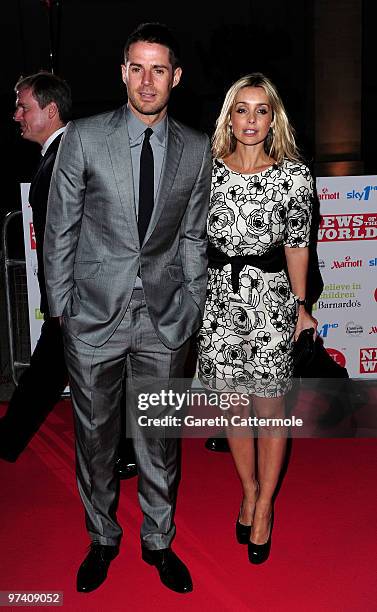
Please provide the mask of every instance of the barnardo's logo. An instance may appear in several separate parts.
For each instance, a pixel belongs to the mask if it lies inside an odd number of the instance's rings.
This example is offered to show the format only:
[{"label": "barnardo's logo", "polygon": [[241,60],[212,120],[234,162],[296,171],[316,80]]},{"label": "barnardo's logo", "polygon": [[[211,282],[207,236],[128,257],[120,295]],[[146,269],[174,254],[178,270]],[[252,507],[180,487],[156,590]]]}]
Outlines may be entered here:
[{"label": "barnardo's logo", "polygon": [[319,335],[323,338],[327,338],[330,330],[331,330],[335,329],[339,327],[339,324],[337,323],[326,323],[322,325],[322,326],[318,331],[318,335]]},{"label": "barnardo's logo", "polygon": [[348,335],[355,336],[359,336],[364,332],[363,327],[361,324],[351,321],[346,324],[346,332]]},{"label": "barnardo's logo", "polygon": [[350,214],[328,215],[322,215],[320,227],[318,233],[318,240],[322,242],[333,241],[368,240],[377,239],[377,213],[364,213],[362,214]]},{"label": "barnardo's logo", "polygon": [[42,320],[44,317],[43,313],[41,312],[39,308],[36,308],[34,311],[35,315],[35,319],[38,320]]},{"label": "barnardo's logo", "polygon": [[360,348],[360,373],[366,373],[364,374],[373,373],[377,372],[377,347],[369,347],[367,348]]},{"label": "barnardo's logo", "polygon": [[321,191],[321,192],[318,193],[318,196],[319,200],[339,200],[339,191],[337,192],[330,192],[328,188],[329,187],[323,187]]},{"label": "barnardo's logo", "polygon": [[336,269],[351,268],[362,267],[363,263],[362,264],[362,259],[351,259],[351,257],[350,256],[346,256],[343,260],[334,260],[332,264],[331,269]]},{"label": "barnardo's logo", "polygon": [[344,354],[340,351],[338,349],[330,348],[326,348],[327,352],[330,356],[339,366],[344,367],[345,367],[346,363],[346,359]]},{"label": "barnardo's logo", "polygon": [[377,185],[367,185],[360,191],[354,189],[346,194],[347,199],[352,199],[360,201],[368,201],[371,195],[375,191],[377,191]]},{"label": "barnardo's logo", "polygon": [[377,325],[375,326],[372,325],[369,332],[369,336],[371,334],[377,334]]},{"label": "barnardo's logo", "polygon": [[[313,307],[313,311],[324,309],[347,309],[360,308],[362,304],[358,298],[358,293],[362,288],[360,283],[352,282],[354,283],[330,283],[325,285],[319,300]],[[377,289],[376,291],[376,297],[377,295]]]}]

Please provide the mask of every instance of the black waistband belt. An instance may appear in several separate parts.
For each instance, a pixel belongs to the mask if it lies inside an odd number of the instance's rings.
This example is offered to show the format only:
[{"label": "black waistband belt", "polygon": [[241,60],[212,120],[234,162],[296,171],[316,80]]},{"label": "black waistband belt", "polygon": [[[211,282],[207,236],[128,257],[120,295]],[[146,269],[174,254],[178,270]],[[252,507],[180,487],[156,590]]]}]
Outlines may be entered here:
[{"label": "black waistband belt", "polygon": [[265,272],[278,272],[284,269],[285,261],[284,245],[280,245],[273,248],[265,254],[261,255],[229,256],[224,253],[211,244],[209,244],[208,249],[209,268],[222,269],[226,264],[231,264],[231,279],[233,292],[237,293],[239,289],[239,277],[241,272],[245,265],[249,265],[258,268]]}]

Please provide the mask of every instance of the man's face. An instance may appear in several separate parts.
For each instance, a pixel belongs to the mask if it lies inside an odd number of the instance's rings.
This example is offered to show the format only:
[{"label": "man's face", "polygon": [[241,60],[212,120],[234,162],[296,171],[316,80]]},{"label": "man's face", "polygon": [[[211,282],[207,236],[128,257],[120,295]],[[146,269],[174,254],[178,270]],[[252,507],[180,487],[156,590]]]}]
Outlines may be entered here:
[{"label": "man's face", "polygon": [[13,117],[15,121],[19,122],[21,130],[21,136],[25,139],[42,144],[46,141],[49,135],[49,131],[51,124],[50,118],[51,108],[51,104],[49,104],[42,110],[37,101],[33,96],[30,87],[17,92],[16,109]]},{"label": "man's face", "polygon": [[127,62],[122,67],[122,78],[127,88],[129,107],[138,117],[142,121],[149,124],[159,121],[166,113],[171,90],[179,83],[182,72],[181,68],[176,68],[174,72],[169,59],[169,48],[159,44],[139,41],[132,44],[129,49]]}]

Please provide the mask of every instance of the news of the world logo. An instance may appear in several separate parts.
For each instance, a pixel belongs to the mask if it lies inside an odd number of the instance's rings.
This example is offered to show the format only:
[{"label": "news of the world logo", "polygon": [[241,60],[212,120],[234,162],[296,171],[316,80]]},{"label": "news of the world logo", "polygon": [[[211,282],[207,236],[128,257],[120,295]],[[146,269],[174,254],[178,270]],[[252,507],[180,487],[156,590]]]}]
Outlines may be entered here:
[{"label": "news of the world logo", "polygon": [[321,224],[318,233],[318,240],[322,242],[331,241],[366,240],[372,240],[377,238],[377,213],[365,213],[363,214],[350,214],[328,215],[323,215],[321,219]]},{"label": "news of the world logo", "polygon": [[377,373],[377,347],[371,347],[367,348],[360,348],[360,373],[364,374],[373,373]]}]

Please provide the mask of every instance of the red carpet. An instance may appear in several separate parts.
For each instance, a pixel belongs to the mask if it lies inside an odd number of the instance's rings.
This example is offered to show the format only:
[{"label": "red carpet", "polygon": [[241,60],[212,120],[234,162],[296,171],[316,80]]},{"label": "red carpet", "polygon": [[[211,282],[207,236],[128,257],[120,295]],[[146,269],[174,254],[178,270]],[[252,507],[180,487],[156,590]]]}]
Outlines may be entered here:
[{"label": "red carpet", "polygon": [[194,592],[187,595],[174,594],[160,584],[157,571],[141,561],[139,539],[141,517],[136,494],[136,479],[122,482],[118,518],[124,529],[121,553],[111,566],[108,579],[101,588],[91,594],[78,594],[75,590],[75,577],[78,566],[84,558],[88,542],[84,527],[84,518],[75,483],[72,425],[69,401],[62,401],[15,465],[0,461],[1,493],[1,512],[0,529],[1,547],[0,590],[65,592],[63,610],[103,612],[162,610],[169,612],[177,609],[194,611],[333,612],[376,611],[377,589],[375,564],[376,554],[376,493],[377,441],[369,439],[295,439],[293,443],[289,468],[276,503],[271,558],[262,566],[251,566],[247,560],[247,549],[237,544],[234,535],[234,525],[240,502],[240,489],[230,455],[206,451],[202,439],[184,440],[182,477],[176,519],[178,533],[173,547],[189,566],[194,580]]}]

